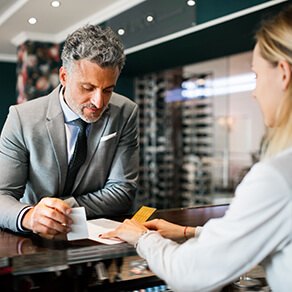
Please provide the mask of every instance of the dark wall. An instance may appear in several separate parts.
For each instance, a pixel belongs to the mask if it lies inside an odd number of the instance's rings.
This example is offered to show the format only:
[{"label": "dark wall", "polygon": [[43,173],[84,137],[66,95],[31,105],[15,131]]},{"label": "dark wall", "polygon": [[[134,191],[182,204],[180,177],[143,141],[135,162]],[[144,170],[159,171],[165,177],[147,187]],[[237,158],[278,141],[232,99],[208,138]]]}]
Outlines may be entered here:
[{"label": "dark wall", "polygon": [[[195,63],[253,50],[254,44],[254,34],[262,20],[275,14],[285,7],[291,4],[290,0],[237,18],[175,39],[127,55],[126,65],[122,72],[118,86],[120,93],[134,99],[134,92],[133,90],[135,77],[140,75]],[[213,0],[196,0],[196,21],[198,25],[220,17],[257,5],[271,1],[261,0],[227,0],[223,1]]]},{"label": "dark wall", "polygon": [[114,91],[131,99],[134,100],[134,78],[129,76],[123,76],[123,70],[119,78],[116,86]]},{"label": "dark wall", "polygon": [[[127,56],[127,60],[123,74],[127,76],[135,76],[147,73],[181,66],[239,53],[252,50],[254,45],[253,37],[258,26],[262,19],[275,14],[283,8],[292,2],[288,1],[249,14],[181,37],[132,53]],[[267,1],[229,1],[205,0],[197,0],[197,20],[203,23],[211,19],[209,15],[213,15],[218,8],[220,13],[216,16],[220,17],[228,12],[220,10],[228,8],[231,12],[238,11],[235,7],[235,3],[247,2],[242,4],[243,8],[249,2],[269,2]],[[225,7],[219,9],[223,2]],[[231,4],[229,8],[225,5],[227,3]]]},{"label": "dark wall", "polygon": [[2,62],[0,62],[0,131],[1,131],[7,116],[10,104],[11,105],[16,104],[16,63]]},{"label": "dark wall", "polygon": [[243,0],[226,0],[222,1],[214,0],[196,0],[197,18],[197,24],[201,24],[206,22],[226,15],[257,5],[267,2],[269,2],[272,0],[247,0],[241,1]]}]

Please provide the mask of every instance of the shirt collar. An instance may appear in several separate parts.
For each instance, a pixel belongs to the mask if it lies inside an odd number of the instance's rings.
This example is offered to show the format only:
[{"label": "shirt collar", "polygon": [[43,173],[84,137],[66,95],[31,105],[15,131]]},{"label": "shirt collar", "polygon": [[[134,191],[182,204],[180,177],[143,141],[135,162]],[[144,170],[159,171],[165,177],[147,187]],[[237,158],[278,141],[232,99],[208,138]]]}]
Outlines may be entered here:
[{"label": "shirt collar", "polygon": [[80,117],[73,111],[72,111],[66,103],[63,97],[64,95],[64,87],[62,87],[60,91],[59,96],[60,102],[64,117],[65,123],[69,123],[73,121],[74,120],[78,119]]}]

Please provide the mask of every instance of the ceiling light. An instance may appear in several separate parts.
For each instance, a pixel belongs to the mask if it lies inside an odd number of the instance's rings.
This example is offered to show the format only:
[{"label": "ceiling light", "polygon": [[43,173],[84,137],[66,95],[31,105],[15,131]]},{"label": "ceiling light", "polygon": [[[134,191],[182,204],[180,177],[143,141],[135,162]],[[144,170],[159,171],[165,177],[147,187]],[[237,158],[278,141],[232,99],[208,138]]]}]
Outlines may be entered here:
[{"label": "ceiling light", "polygon": [[28,22],[31,24],[35,24],[37,21],[37,19],[33,17],[32,17],[28,19]]},{"label": "ceiling light", "polygon": [[188,0],[187,3],[187,5],[192,6],[193,6],[197,3],[193,0]]},{"label": "ceiling light", "polygon": [[118,34],[120,35],[124,35],[125,34],[125,30],[121,28],[118,30]]},{"label": "ceiling light", "polygon": [[148,14],[147,18],[146,18],[148,22],[152,22],[154,20],[153,16],[149,15]]},{"label": "ceiling light", "polygon": [[51,6],[55,8],[59,7],[61,3],[58,1],[52,1],[51,4]]}]

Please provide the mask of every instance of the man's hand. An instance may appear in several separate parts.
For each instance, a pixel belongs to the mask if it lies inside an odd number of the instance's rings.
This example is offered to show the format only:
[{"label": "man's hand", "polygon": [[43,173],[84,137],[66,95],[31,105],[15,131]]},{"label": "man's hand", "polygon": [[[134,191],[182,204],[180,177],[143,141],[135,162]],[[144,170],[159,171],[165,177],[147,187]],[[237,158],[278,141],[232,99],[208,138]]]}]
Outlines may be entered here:
[{"label": "man's hand", "polygon": [[28,211],[25,215],[22,221],[22,226],[27,229],[31,230],[35,233],[42,233],[46,234],[55,235],[62,233],[64,234],[70,232],[71,230],[69,226],[73,223],[71,218],[67,216],[72,212],[69,206],[61,200],[56,198],[43,198],[40,202]]}]

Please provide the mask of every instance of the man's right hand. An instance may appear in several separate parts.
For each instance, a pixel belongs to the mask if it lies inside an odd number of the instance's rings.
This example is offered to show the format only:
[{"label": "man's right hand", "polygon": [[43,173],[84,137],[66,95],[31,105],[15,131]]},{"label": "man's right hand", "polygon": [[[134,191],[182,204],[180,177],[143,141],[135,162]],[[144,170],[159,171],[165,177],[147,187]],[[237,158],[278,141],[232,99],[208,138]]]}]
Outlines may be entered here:
[{"label": "man's right hand", "polygon": [[41,233],[53,235],[61,234],[65,234],[71,231],[69,226],[73,223],[71,218],[67,217],[71,212],[71,208],[65,203],[61,200],[56,198],[43,198],[40,202],[28,211],[24,216],[22,222],[22,226],[27,229],[31,230],[35,233]]}]

